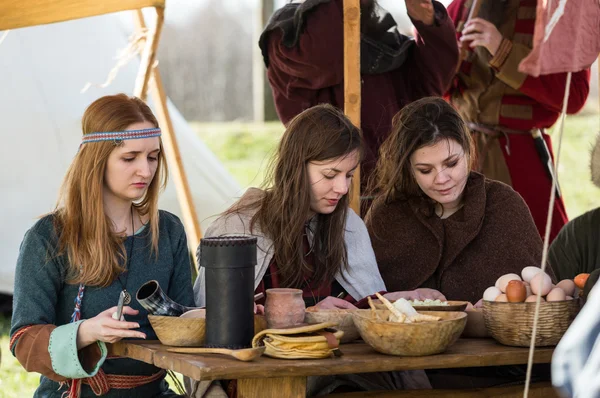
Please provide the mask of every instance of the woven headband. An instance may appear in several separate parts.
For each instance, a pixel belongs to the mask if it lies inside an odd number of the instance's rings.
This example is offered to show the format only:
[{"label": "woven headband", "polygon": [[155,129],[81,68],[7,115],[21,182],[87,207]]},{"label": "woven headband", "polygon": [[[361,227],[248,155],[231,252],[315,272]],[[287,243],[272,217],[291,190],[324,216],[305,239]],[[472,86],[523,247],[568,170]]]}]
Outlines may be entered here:
[{"label": "woven headband", "polygon": [[88,143],[94,142],[105,141],[112,141],[119,142],[123,140],[134,139],[138,139],[154,137],[160,136],[161,132],[160,128],[150,128],[152,129],[133,130],[129,130],[118,132],[97,132],[86,134],[83,136],[81,145]]}]

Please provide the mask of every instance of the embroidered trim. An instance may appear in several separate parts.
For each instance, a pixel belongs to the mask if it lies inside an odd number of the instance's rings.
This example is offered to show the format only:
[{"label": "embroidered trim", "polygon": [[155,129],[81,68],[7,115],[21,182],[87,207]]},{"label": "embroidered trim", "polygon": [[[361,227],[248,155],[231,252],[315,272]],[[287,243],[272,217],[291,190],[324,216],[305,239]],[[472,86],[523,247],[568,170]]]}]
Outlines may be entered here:
[{"label": "embroidered trim", "polygon": [[132,139],[138,139],[154,137],[160,136],[161,132],[160,128],[150,128],[152,129],[133,130],[129,130],[118,132],[94,132],[89,134],[85,134],[82,139],[82,145],[87,143],[103,141],[114,141],[117,143],[123,140]]}]

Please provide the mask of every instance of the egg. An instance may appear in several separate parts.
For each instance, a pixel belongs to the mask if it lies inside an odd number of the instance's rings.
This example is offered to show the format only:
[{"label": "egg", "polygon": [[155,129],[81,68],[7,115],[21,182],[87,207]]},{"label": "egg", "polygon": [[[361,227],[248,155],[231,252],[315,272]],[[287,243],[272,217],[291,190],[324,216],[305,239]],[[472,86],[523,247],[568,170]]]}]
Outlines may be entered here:
[{"label": "egg", "polygon": [[502,292],[497,287],[493,286],[486,289],[483,294],[483,300],[488,301],[495,301],[495,300]]},{"label": "egg", "polygon": [[[529,295],[525,300],[525,302],[536,302],[537,295]],[[546,301],[542,296],[541,301],[541,302],[545,302]]]},{"label": "egg", "polygon": [[526,290],[525,286],[522,281],[512,280],[508,284],[506,288],[506,296],[508,302],[512,302],[519,303],[524,301],[527,297]]},{"label": "egg", "polygon": [[533,294],[532,293],[530,285],[528,282],[523,282],[524,285],[526,289],[527,298],[528,297]]},{"label": "egg", "polygon": [[506,274],[498,278],[495,284],[495,287],[499,289],[502,293],[506,293],[506,287],[509,281],[514,280],[522,281],[519,275],[512,273],[509,274]]},{"label": "egg", "polygon": [[566,296],[566,300],[573,300],[573,297],[571,296]]},{"label": "egg", "polygon": [[545,296],[549,293],[552,288],[552,283],[549,275],[544,272],[540,272],[533,277],[530,282],[531,290],[533,294],[538,294],[541,290],[541,296]]},{"label": "egg", "polygon": [[576,286],[573,280],[569,279],[564,279],[557,284],[556,287],[560,288],[564,291],[567,296],[572,296],[574,295]]},{"label": "egg", "polygon": [[546,299],[548,302],[555,301],[564,301],[566,300],[566,296],[564,291],[560,288],[554,288],[547,294]]},{"label": "egg", "polygon": [[526,282],[530,282],[533,277],[542,270],[538,267],[533,266],[529,266],[524,268],[521,272],[522,279]]},{"label": "egg", "polygon": [[506,294],[501,294],[494,300],[497,302],[506,302],[508,301],[507,298]]}]

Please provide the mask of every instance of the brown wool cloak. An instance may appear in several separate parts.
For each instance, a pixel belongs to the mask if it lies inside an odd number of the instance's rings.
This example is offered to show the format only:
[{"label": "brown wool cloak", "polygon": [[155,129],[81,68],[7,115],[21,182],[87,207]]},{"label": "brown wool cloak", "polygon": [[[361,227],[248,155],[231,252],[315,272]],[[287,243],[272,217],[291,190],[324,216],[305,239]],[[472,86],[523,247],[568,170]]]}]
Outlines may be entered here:
[{"label": "brown wool cloak", "polygon": [[[447,219],[441,219],[432,213],[424,199],[418,198],[399,200],[386,204],[382,198],[376,199],[367,216],[366,222],[382,277],[389,291],[411,290],[422,287],[438,289],[450,300],[467,300],[473,303],[478,301],[487,287],[494,285],[497,278],[507,273],[520,273],[525,266],[540,266],[542,254],[542,241],[527,206],[519,194],[506,184],[484,178],[481,174],[472,172],[465,187],[463,207]],[[546,269],[553,276],[552,270]]]}]

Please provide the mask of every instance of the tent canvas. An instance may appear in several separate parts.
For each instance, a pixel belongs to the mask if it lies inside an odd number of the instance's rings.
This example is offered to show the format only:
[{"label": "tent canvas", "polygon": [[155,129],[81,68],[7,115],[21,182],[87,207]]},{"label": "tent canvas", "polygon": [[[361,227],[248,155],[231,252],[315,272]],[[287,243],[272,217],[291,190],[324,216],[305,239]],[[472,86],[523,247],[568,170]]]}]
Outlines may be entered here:
[{"label": "tent canvas", "polygon": [[[62,23],[12,30],[0,46],[0,119],[3,125],[0,163],[1,209],[2,231],[0,237],[0,292],[12,293],[15,267],[19,246],[25,232],[39,216],[52,210],[55,204],[62,179],[80,143],[80,121],[84,110],[91,102],[101,96],[121,92],[132,94],[140,60],[135,59],[121,69],[112,84],[104,89],[93,87],[81,95],[81,90],[87,82],[102,83],[116,62],[115,57],[119,50],[127,46],[128,31],[118,13]],[[239,186],[210,151],[199,139],[171,102],[169,108],[202,230],[206,228],[214,216],[224,210],[241,192]],[[171,180],[161,198],[160,207],[179,215],[180,210],[173,184]]]}]

